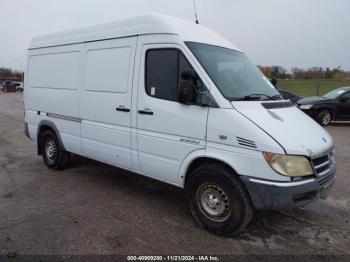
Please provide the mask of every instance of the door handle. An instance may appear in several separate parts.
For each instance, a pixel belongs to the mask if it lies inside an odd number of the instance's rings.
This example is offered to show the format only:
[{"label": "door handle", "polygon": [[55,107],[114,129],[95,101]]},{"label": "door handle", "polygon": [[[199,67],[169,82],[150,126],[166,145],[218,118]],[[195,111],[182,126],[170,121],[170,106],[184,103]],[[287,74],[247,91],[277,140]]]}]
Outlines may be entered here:
[{"label": "door handle", "polygon": [[139,115],[140,114],[149,115],[154,115],[154,113],[152,111],[148,110],[138,110]]},{"label": "door handle", "polygon": [[120,107],[116,108],[117,111],[124,112],[130,112],[130,109],[126,108],[123,106],[118,106]]}]

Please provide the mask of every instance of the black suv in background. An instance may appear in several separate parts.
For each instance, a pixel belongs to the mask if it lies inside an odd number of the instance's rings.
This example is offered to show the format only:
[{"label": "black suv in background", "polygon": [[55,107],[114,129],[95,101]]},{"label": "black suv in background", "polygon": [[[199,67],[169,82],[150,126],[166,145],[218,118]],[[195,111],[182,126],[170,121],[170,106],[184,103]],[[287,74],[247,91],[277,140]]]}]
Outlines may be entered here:
[{"label": "black suv in background", "polygon": [[297,107],[321,124],[321,125],[326,126],[332,121],[350,121],[350,87],[343,87],[334,90],[328,93],[321,97],[310,97],[301,99],[297,103]]}]

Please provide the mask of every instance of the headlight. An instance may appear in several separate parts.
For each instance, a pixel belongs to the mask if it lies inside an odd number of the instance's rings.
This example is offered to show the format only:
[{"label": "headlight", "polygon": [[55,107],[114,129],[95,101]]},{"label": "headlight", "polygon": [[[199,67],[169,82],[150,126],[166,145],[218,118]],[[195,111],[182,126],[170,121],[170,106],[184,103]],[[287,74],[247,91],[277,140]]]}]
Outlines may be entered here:
[{"label": "headlight", "polygon": [[313,105],[311,104],[308,104],[304,105],[300,105],[300,109],[306,109],[307,110],[313,107]]},{"label": "headlight", "polygon": [[278,173],[285,176],[294,177],[307,176],[315,174],[310,164],[310,162],[307,158],[303,156],[283,155],[276,154],[267,152],[263,152],[264,157],[271,167],[274,170]]}]

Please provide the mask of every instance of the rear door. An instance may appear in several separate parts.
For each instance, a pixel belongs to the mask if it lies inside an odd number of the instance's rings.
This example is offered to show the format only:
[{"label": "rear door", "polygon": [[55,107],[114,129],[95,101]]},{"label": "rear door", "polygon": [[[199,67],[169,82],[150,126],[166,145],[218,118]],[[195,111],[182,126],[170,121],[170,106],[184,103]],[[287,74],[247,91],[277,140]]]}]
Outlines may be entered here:
[{"label": "rear door", "polygon": [[136,37],[125,38],[87,43],[85,47],[85,63],[83,75],[83,88],[81,96],[81,112],[82,124],[81,128],[82,144],[83,153],[87,156],[110,164],[129,169],[132,169],[130,124],[131,118],[130,114],[132,89],[132,82],[136,43],[137,39]]},{"label": "rear door", "polygon": [[185,157],[192,151],[205,148],[206,144],[206,128],[208,112],[208,107],[196,105],[186,105],[178,103],[177,93],[181,72],[188,70],[195,70],[186,56],[185,52],[181,46],[174,44],[154,44],[142,43],[137,110],[137,135],[139,163],[141,171],[146,175],[173,184],[179,184],[178,172],[181,164]]}]

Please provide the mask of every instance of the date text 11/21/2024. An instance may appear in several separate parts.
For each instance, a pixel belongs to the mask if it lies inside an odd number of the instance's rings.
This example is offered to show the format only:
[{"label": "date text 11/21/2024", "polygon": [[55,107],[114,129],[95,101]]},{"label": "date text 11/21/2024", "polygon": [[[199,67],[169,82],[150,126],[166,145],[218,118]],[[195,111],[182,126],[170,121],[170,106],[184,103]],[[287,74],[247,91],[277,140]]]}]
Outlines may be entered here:
[{"label": "date text 11/21/2024", "polygon": [[127,260],[130,261],[220,261],[219,257],[217,256],[211,256],[204,255],[200,256],[127,256]]}]

